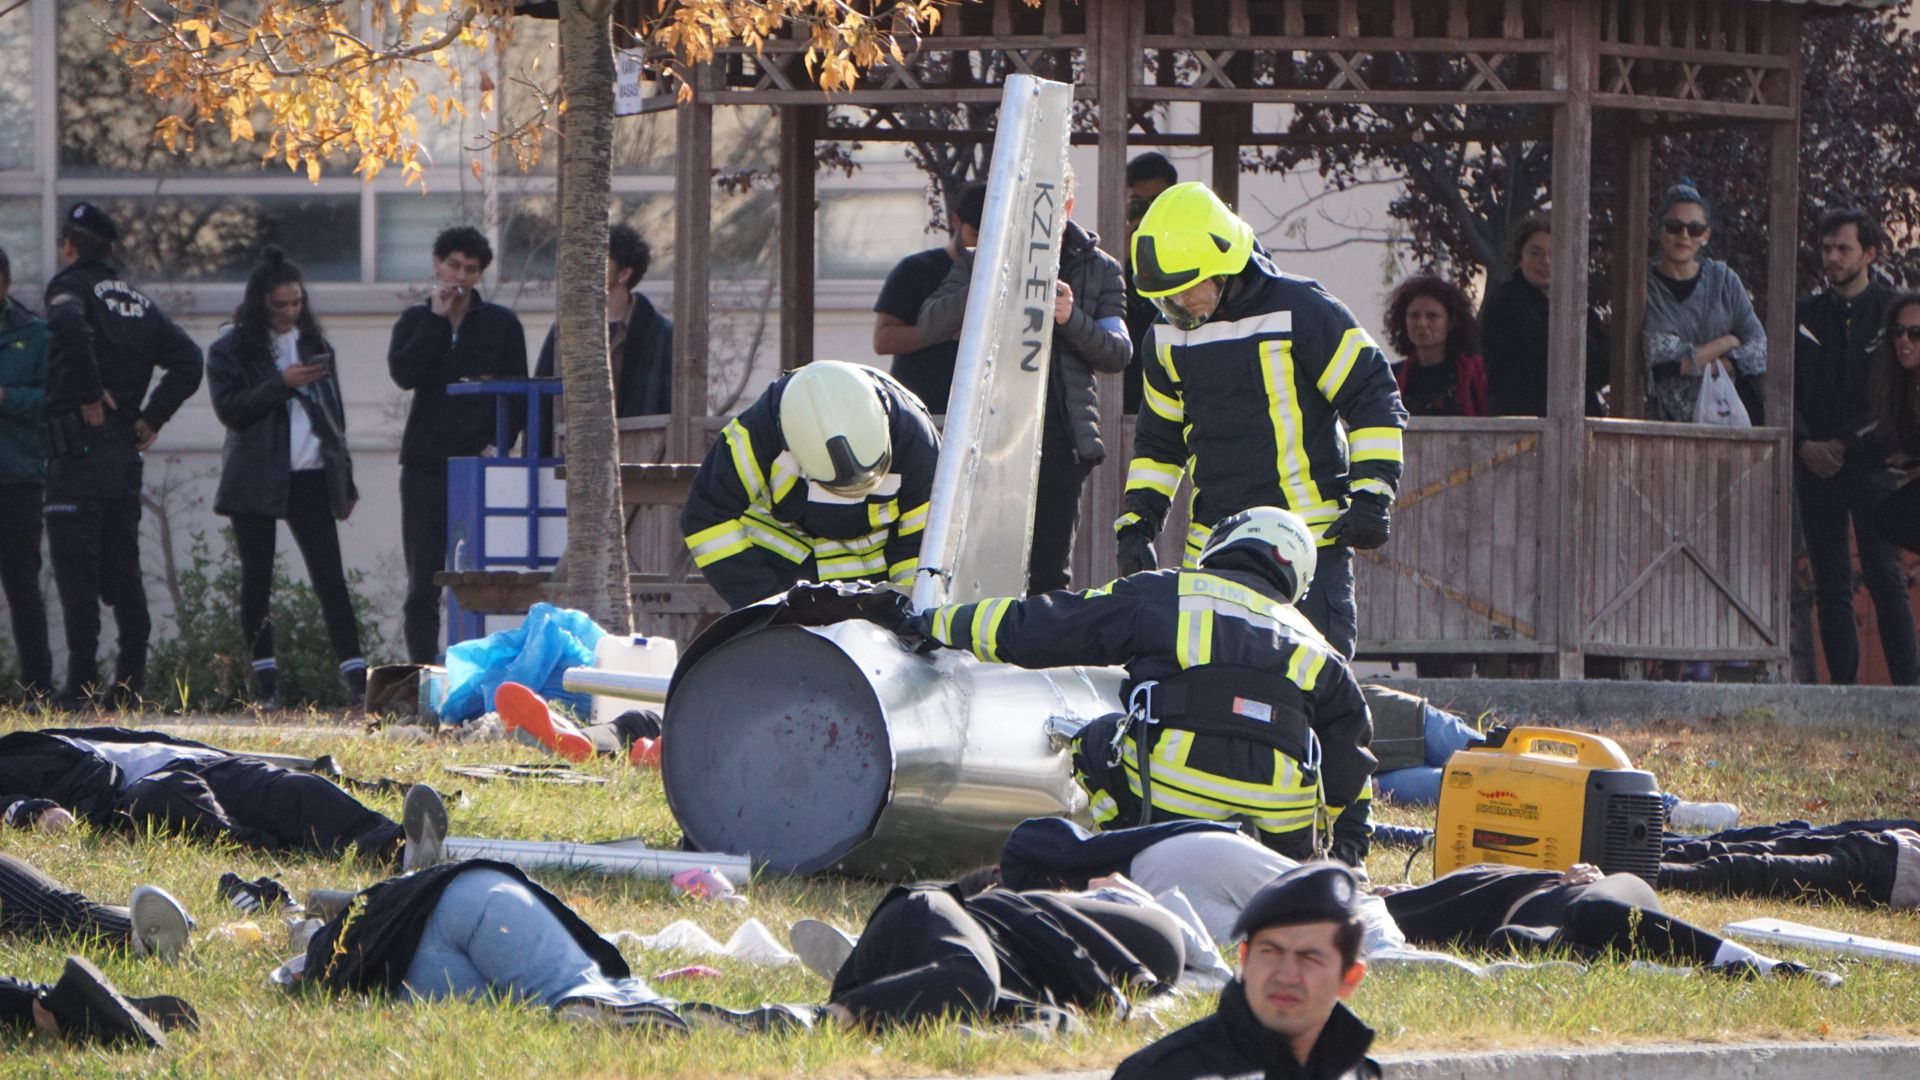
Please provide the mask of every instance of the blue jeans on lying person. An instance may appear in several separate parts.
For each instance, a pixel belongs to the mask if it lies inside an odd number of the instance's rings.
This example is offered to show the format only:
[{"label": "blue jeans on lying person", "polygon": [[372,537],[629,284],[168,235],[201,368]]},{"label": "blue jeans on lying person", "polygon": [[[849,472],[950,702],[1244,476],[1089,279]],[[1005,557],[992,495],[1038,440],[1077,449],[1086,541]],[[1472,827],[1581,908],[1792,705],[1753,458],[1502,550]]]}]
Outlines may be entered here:
[{"label": "blue jeans on lying person", "polygon": [[1400,804],[1433,805],[1438,803],[1444,765],[1453,753],[1485,741],[1483,736],[1455,715],[1425,704],[1423,729],[1425,766],[1401,769],[1377,775],[1375,779],[1377,792]]},{"label": "blue jeans on lying person", "polygon": [[660,998],[639,978],[609,979],[553,914],[522,885],[498,871],[478,869],[461,874],[446,887],[427,923],[406,975],[406,987],[413,1000],[487,996],[551,1006],[565,998],[587,996],[601,999],[652,1000]]}]

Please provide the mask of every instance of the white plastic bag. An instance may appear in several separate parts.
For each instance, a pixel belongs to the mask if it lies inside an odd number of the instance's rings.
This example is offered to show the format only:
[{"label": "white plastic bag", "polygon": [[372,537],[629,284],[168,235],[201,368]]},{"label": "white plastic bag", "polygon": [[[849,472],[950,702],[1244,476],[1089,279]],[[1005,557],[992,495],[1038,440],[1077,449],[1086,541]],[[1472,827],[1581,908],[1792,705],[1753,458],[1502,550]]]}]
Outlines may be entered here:
[{"label": "white plastic bag", "polygon": [[1700,390],[1695,409],[1694,423],[1740,428],[1752,427],[1748,412],[1740,399],[1730,376],[1717,363],[1702,377]]}]

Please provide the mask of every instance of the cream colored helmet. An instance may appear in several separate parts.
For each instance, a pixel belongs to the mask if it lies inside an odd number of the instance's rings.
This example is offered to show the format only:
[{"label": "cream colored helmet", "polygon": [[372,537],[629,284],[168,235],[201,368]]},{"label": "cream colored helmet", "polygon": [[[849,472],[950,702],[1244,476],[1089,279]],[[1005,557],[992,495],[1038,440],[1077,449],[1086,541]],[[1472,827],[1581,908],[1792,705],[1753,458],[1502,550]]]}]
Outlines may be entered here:
[{"label": "cream colored helmet", "polygon": [[874,489],[891,468],[890,422],[876,381],[865,367],[840,361],[820,360],[800,368],[788,379],[779,404],[779,419],[784,440],[803,475],[835,495],[858,499]]},{"label": "cream colored helmet", "polygon": [[1283,567],[1291,570],[1294,580],[1289,602],[1297,603],[1307,592],[1317,567],[1317,546],[1313,534],[1302,518],[1287,510],[1269,506],[1257,506],[1226,517],[1215,525],[1198,559],[1199,566],[1206,567],[1212,558],[1228,549],[1249,545],[1270,556]]}]

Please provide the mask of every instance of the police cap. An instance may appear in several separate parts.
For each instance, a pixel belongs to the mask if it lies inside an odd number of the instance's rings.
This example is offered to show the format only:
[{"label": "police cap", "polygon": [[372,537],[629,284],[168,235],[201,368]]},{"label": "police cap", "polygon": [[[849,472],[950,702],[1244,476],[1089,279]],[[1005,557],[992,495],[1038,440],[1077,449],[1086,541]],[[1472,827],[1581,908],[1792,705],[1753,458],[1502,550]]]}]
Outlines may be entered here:
[{"label": "police cap", "polygon": [[112,219],[105,211],[88,202],[78,202],[67,212],[67,223],[109,242],[117,242],[120,238],[120,233]]},{"label": "police cap", "polygon": [[1245,940],[1262,929],[1318,922],[1346,923],[1359,919],[1359,887],[1357,878],[1346,866],[1330,862],[1316,862],[1291,869],[1263,887],[1246,905],[1233,927],[1232,937]]}]

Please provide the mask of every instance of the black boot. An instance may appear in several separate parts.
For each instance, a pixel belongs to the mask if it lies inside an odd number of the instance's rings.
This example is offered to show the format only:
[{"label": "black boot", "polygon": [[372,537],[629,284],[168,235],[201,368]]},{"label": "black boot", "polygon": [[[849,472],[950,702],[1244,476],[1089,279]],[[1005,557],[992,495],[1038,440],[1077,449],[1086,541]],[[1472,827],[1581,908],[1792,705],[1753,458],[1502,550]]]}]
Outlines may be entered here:
[{"label": "black boot", "polygon": [[98,670],[84,665],[70,664],[68,677],[64,686],[47,700],[49,710],[55,712],[86,712],[94,709],[93,695],[98,685]]},{"label": "black boot", "polygon": [[253,695],[253,708],[260,712],[279,712],[282,706],[278,691],[278,679],[277,666],[255,666],[252,673]]},{"label": "black boot", "polygon": [[68,956],[60,981],[43,995],[41,1003],[58,1023],[63,1035],[72,1041],[129,1042],[163,1049],[167,1043],[158,1025],[111,985],[90,962],[75,956]]}]

